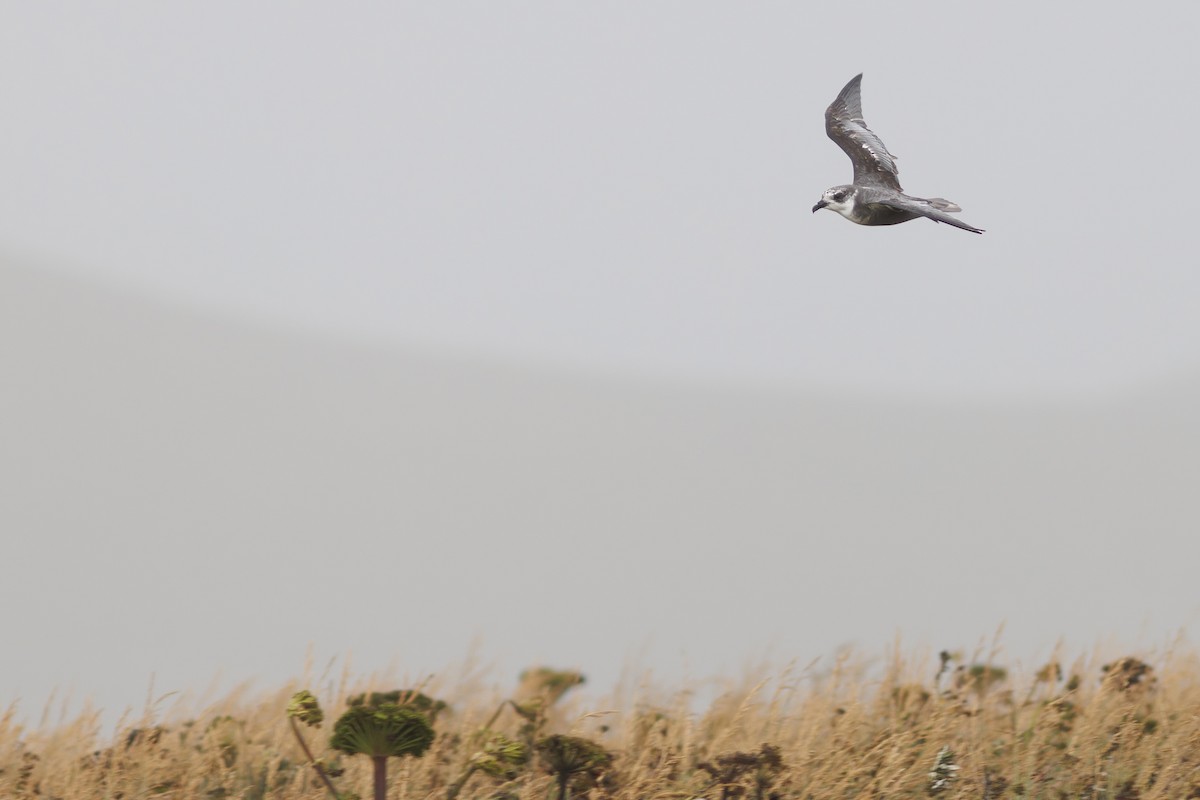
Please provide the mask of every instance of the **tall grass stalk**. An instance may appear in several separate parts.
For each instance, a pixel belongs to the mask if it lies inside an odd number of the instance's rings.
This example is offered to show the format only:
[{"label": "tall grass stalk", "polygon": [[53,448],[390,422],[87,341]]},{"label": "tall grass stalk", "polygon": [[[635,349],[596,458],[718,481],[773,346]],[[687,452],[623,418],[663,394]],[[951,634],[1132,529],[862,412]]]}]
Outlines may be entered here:
[{"label": "tall grass stalk", "polygon": [[[516,689],[437,684],[436,693],[450,705],[437,716],[436,737],[423,758],[398,760],[386,786],[389,800],[457,796],[460,800],[635,799],[780,800],[816,798],[1087,798],[1091,800],[1160,800],[1200,797],[1200,659],[1192,652],[1149,653],[1031,665],[1007,663],[995,652],[979,658],[953,653],[915,657],[895,650],[880,663],[849,656],[732,681],[702,709],[693,704],[695,686],[623,689],[617,698],[579,695],[548,709],[535,734],[540,742],[557,734],[588,739],[613,757],[572,775],[548,770],[542,757],[481,770],[485,725],[507,742],[519,743],[529,722],[516,713],[493,713]],[[294,738],[285,708],[300,683],[254,696],[243,692],[205,710],[140,719],[112,733],[101,731],[95,713],[26,728],[12,709],[0,716],[0,797],[18,800],[78,800],[106,798],[316,800],[335,786],[342,796],[372,786],[377,761],[340,754],[329,747],[328,729],[308,737],[311,761]],[[352,687],[349,680],[320,698],[332,718],[344,712],[351,694],[389,687],[390,681]],[[332,782],[327,786],[309,766],[317,760]]]}]

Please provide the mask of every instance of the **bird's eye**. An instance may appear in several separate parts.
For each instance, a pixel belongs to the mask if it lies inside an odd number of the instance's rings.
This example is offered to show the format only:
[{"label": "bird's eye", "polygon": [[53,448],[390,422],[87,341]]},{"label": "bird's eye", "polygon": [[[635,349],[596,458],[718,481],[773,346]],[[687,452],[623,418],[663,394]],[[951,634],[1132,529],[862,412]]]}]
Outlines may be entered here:
[{"label": "bird's eye", "polygon": [[843,192],[837,192],[832,195],[832,199],[837,202],[843,201],[845,196]]}]

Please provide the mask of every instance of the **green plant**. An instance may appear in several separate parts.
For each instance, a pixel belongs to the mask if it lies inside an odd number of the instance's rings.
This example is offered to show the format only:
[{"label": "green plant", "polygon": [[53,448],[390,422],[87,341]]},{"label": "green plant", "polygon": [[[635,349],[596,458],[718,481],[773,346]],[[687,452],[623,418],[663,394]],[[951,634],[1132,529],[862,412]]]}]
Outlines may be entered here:
[{"label": "green plant", "polygon": [[586,679],[581,673],[569,670],[556,670],[545,666],[524,670],[519,676],[520,682],[514,698],[503,701],[483,727],[484,730],[492,730],[495,726],[505,708],[510,706],[523,721],[518,733],[519,737],[528,747],[532,747],[546,724],[548,713],[553,705],[570,689],[585,683]]},{"label": "green plant", "polygon": [[744,795],[744,787],[740,784],[744,776],[748,776],[753,784],[755,800],[765,800],[768,791],[784,770],[780,748],[764,743],[757,753],[737,752],[721,754],[711,761],[707,761],[697,764],[697,769],[708,773],[712,780],[712,787],[720,786],[722,800]]},{"label": "green plant", "polygon": [[1008,676],[1007,670],[1002,667],[990,664],[976,663],[959,667],[955,674],[954,688],[979,694],[985,693],[995,686],[1005,681]]},{"label": "green plant", "polygon": [[529,752],[526,744],[511,739],[499,733],[484,731],[484,741],[481,749],[472,756],[462,774],[447,788],[447,800],[454,800],[474,773],[481,772],[496,780],[510,781],[516,778],[529,759]]},{"label": "green plant", "polygon": [[317,727],[324,721],[324,714],[315,696],[307,690],[301,690],[292,696],[287,707],[287,712],[291,728],[309,763],[334,800],[340,800],[340,796],[322,762],[315,757],[303,736],[298,723],[301,722],[310,727]]},{"label": "green plant", "polygon": [[307,690],[301,690],[293,695],[288,704],[287,711],[289,717],[296,719],[311,727],[319,726],[324,721],[324,714],[315,696]]},{"label": "green plant", "polygon": [[547,771],[555,776],[558,790],[557,800],[567,800],[569,793],[569,785],[572,778],[578,775],[589,774],[594,777],[611,763],[612,756],[599,745],[587,739],[558,734],[545,737],[537,742],[537,750]]},{"label": "green plant", "polygon": [[520,676],[521,684],[518,691],[520,695],[527,697],[533,696],[543,698],[547,704],[554,705],[568,690],[585,683],[586,679],[581,673],[573,670],[557,670],[547,667],[537,667],[522,672]]},{"label": "green plant", "polygon": [[416,690],[394,690],[387,692],[380,692],[362,693],[350,696],[347,700],[347,705],[351,707],[364,705],[372,707],[378,707],[384,704],[392,704],[409,707],[424,714],[431,724],[435,723],[437,717],[441,712],[449,707],[447,703],[428,696]]},{"label": "green plant", "polygon": [[410,707],[384,702],[377,706],[363,705],[351,706],[335,723],[329,746],[349,755],[359,754],[367,756],[373,760],[374,794],[375,800],[386,800],[387,760],[392,757],[421,757],[434,740],[433,728],[425,715]]},{"label": "green plant", "polygon": [[1141,660],[1133,657],[1124,657],[1116,661],[1102,666],[1103,683],[1120,691],[1127,691],[1136,687],[1141,688],[1152,687],[1155,681],[1153,667]]}]

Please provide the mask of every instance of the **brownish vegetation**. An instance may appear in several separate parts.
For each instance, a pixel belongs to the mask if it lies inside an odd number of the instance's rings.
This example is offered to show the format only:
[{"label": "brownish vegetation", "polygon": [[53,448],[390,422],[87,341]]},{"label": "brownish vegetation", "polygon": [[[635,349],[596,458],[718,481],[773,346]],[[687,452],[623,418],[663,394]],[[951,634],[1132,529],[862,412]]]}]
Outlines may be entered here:
[{"label": "brownish vegetation", "polygon": [[[312,798],[370,796],[372,763],[329,747],[335,716],[367,707],[415,709],[430,717],[436,734],[426,751],[393,760],[385,792],[396,800],[544,800],[556,798],[599,800],[765,800],[845,798],[1052,798],[1056,800],[1139,800],[1200,798],[1200,670],[1191,654],[1042,665],[1025,673],[984,660],[945,654],[926,661],[896,658],[876,667],[842,657],[831,667],[786,670],[725,691],[701,710],[690,693],[628,692],[630,699],[585,704],[576,689],[583,676],[551,670],[529,671],[511,697],[473,685],[452,686],[432,681],[411,691],[363,695],[388,686],[314,686],[314,695],[291,702],[319,771],[293,736],[288,700],[303,685],[288,686],[251,701],[235,696],[190,719],[145,719],[102,737],[93,714],[59,726],[24,729],[9,712],[0,722],[0,798],[29,799]],[[330,717],[317,713],[317,697]]]}]

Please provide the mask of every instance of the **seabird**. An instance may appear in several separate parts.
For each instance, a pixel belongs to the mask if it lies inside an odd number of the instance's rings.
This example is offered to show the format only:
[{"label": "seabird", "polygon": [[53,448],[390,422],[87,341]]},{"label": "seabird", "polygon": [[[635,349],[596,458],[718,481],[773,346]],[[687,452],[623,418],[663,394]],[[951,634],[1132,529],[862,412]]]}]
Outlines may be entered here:
[{"label": "seabird", "polygon": [[941,198],[922,199],[904,194],[899,182],[895,158],[876,135],[866,126],[861,109],[861,73],[844,87],[825,113],[827,135],[849,156],[854,168],[853,184],[835,186],[825,191],[813,211],[828,208],[861,225],[891,225],[905,222],[921,216],[975,233],[984,232],[949,216],[962,210],[958,205]]}]

